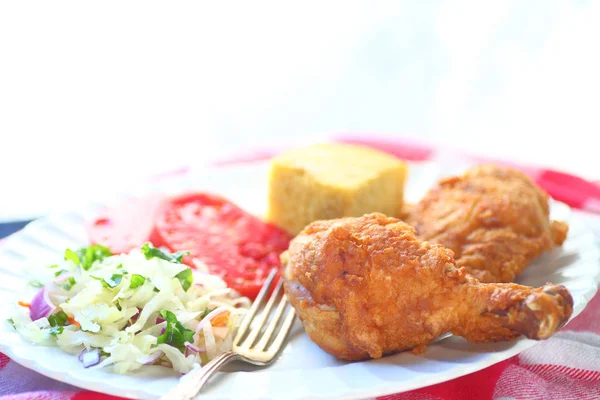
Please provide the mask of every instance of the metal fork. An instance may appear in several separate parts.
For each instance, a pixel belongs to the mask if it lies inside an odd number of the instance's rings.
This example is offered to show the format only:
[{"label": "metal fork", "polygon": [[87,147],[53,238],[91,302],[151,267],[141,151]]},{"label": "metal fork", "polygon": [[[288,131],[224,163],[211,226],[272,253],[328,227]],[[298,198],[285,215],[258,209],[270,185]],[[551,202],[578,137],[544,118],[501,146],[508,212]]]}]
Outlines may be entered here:
[{"label": "metal fork", "polygon": [[[234,360],[239,360],[259,366],[266,366],[272,363],[280,353],[284,346],[284,342],[290,330],[295,317],[294,309],[290,306],[277,333],[275,331],[281,319],[288,304],[287,296],[283,294],[275,311],[271,312],[275,302],[282,288],[283,278],[280,279],[268,300],[262,313],[257,317],[254,327],[250,326],[256,316],[258,309],[265,301],[276,274],[276,269],[272,269],[264,284],[249,311],[245,316],[234,340],[232,351],[226,352],[215,358],[201,368],[193,370],[183,377],[175,387],[161,398],[165,400],[188,400],[194,398],[210,377],[225,364]],[[269,319],[270,323],[259,338],[261,331]],[[269,345],[270,340],[275,332],[276,336]],[[271,319],[267,318],[272,314]]]}]

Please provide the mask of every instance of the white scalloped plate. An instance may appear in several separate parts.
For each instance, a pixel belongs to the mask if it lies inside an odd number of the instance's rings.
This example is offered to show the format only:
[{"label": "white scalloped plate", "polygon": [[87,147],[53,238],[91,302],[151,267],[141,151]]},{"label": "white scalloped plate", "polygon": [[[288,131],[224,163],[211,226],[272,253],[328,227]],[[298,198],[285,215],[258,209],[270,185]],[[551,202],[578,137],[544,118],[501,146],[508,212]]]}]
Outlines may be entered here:
[{"label": "white scalloped plate", "polygon": [[[22,231],[10,237],[0,248],[0,300],[5,306],[0,311],[0,349],[15,361],[48,377],[90,390],[131,398],[158,398],[176,383],[177,377],[164,368],[151,367],[131,375],[117,375],[105,369],[84,369],[75,357],[66,354],[55,348],[35,346],[25,341],[5,322],[11,309],[8,305],[31,298],[33,291],[26,287],[28,280],[40,274],[45,266],[60,258],[66,247],[76,247],[86,243],[83,221],[85,216],[95,212],[103,203],[109,203],[123,197],[151,192],[174,193],[191,190],[204,190],[222,194],[254,213],[261,214],[265,206],[266,180],[266,163],[256,163],[214,169],[188,174],[132,189],[127,193],[104,199],[82,210],[60,213],[33,222]],[[534,341],[523,339],[510,343],[475,345],[454,336],[430,346],[424,354],[417,356],[407,352],[371,361],[349,363],[336,360],[311,343],[298,322],[291,335],[289,343],[279,360],[267,369],[246,369],[241,372],[224,372],[214,378],[202,392],[201,399],[260,399],[283,398],[287,399],[362,398],[401,392],[442,382],[471,373],[508,358],[534,345]],[[519,279],[520,283],[538,287],[548,281],[566,286],[571,292],[575,302],[574,315],[579,314],[596,292],[600,276],[600,251],[593,233],[585,227],[584,217],[560,203],[552,203],[553,218],[569,221],[570,229],[568,239],[562,247],[544,255],[534,262]],[[464,166],[442,171],[440,166],[432,163],[411,164],[411,174],[407,187],[407,200],[416,201],[439,176],[456,173]]]}]

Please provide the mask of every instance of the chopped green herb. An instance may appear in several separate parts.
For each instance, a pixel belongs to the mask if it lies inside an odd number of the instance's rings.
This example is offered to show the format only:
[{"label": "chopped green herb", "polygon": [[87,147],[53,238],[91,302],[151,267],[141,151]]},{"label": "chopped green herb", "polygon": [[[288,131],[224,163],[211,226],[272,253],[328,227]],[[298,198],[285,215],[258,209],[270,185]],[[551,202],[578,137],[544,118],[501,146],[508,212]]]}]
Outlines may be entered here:
[{"label": "chopped green herb", "polygon": [[69,260],[71,261],[76,265],[80,265],[81,260],[80,262],[79,256],[75,252],[70,249],[66,249],[65,251],[64,258],[65,260]]},{"label": "chopped green herb", "polygon": [[92,278],[101,281],[102,285],[107,288],[114,288],[120,284],[122,280],[124,274],[127,274],[127,271],[122,271],[126,273],[121,273],[113,274],[108,278],[102,278],[93,276],[89,276]]},{"label": "chopped green herb", "polygon": [[78,250],[78,254],[81,260],[81,265],[84,270],[89,270],[95,261],[102,261],[104,258],[112,256],[111,251],[107,247],[100,245],[91,245],[86,248],[82,248]]},{"label": "chopped green herb", "polygon": [[64,290],[69,291],[75,286],[77,282],[76,281],[74,277],[69,277],[65,282],[60,285]]},{"label": "chopped green herb", "polygon": [[193,342],[194,331],[186,328],[179,322],[174,314],[167,310],[162,310],[161,313],[162,317],[167,321],[167,325],[163,334],[158,337],[157,344],[165,343],[178,349],[183,353],[185,350],[185,342]]},{"label": "chopped green herb", "polygon": [[106,357],[110,356],[110,353],[105,352],[104,350],[100,350],[100,356],[102,357]]},{"label": "chopped green herb", "polygon": [[60,270],[55,272],[55,277],[57,277],[66,272],[68,272],[67,270],[63,269]]},{"label": "chopped green herb", "polygon": [[15,327],[15,323],[13,318],[9,318],[7,321],[11,324],[14,329]]},{"label": "chopped green herb", "polygon": [[58,335],[63,333],[64,329],[64,327],[62,326],[53,326],[55,327],[51,327],[49,331],[50,335],[55,336],[55,337]]},{"label": "chopped green herb", "polygon": [[76,251],[72,251],[70,248],[65,251],[64,259],[72,261],[76,265],[81,266],[81,268],[85,270],[89,270],[95,261],[101,261],[105,258],[111,256],[112,254],[108,248],[104,246],[100,245],[90,245],[90,246],[81,248]]},{"label": "chopped green herb", "polygon": [[59,265],[57,264],[54,264],[47,266],[47,268],[58,268]]},{"label": "chopped green herb", "polygon": [[45,285],[38,280],[32,280],[28,282],[28,286],[30,286],[36,288],[41,288]]},{"label": "chopped green herb", "polygon": [[187,251],[182,251],[172,254],[166,251],[153,247],[150,244],[146,243],[142,246],[141,250],[147,260],[149,260],[153,258],[157,258],[165,260],[170,262],[177,263],[182,263],[182,259],[184,255],[188,255],[190,253]]},{"label": "chopped green herb", "polygon": [[217,308],[213,308],[211,309],[207,307],[200,316],[200,320],[204,319],[208,314],[216,309]]},{"label": "chopped green herb", "polygon": [[146,279],[141,275],[137,274],[132,274],[130,282],[130,288],[133,289],[137,288],[141,286],[145,283]]},{"label": "chopped green herb", "polygon": [[66,313],[62,311],[59,312],[48,317],[49,324],[53,327],[60,326],[65,326],[69,325],[69,319]]},{"label": "chopped green herb", "polygon": [[193,276],[192,271],[190,268],[186,268],[186,269],[182,271],[175,276],[179,281],[184,291],[188,292],[186,291],[189,289],[193,282]]}]

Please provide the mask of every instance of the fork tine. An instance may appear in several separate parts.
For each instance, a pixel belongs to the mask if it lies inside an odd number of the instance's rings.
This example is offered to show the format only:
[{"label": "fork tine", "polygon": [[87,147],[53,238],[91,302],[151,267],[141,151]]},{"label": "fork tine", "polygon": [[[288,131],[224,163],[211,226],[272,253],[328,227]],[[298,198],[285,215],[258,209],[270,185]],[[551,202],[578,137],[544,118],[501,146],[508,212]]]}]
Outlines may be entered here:
[{"label": "fork tine", "polygon": [[269,274],[264,284],[248,312],[245,316],[239,328],[236,336],[233,342],[236,346],[240,344],[241,340],[247,331],[261,303],[263,302],[268,290],[272,283],[277,272],[277,269],[273,268]]},{"label": "fork tine", "polygon": [[[267,345],[288,305],[287,295],[283,293],[276,310],[258,344],[258,348],[251,348],[270,315],[276,299],[282,290],[283,284],[283,277],[276,285],[253,329],[250,326],[260,306],[264,301],[277,273],[277,269],[272,269],[259,293],[243,321],[233,342],[233,349],[222,354],[213,359],[200,369],[194,370],[187,375],[191,379],[181,380],[174,389],[160,399],[170,399],[175,398],[185,400],[194,398],[208,380],[221,366],[230,361],[237,359],[260,366],[266,366],[274,362],[281,351],[284,342],[290,330],[295,318],[295,310],[290,306],[279,331],[270,347],[266,350]],[[248,345],[240,346],[244,343]],[[244,339],[247,332],[248,336]]]},{"label": "fork tine", "polygon": [[259,342],[255,348],[262,351],[266,348],[269,340],[281,318],[283,315],[284,310],[287,303],[287,299],[284,295],[280,301],[278,306],[272,319],[264,333]]},{"label": "fork tine", "polygon": [[281,290],[283,283],[283,279],[280,279],[276,287],[268,301],[262,313],[258,319],[256,326],[251,330],[247,338],[244,342],[247,343],[247,347],[251,348],[270,314],[274,303],[276,298]]},{"label": "fork tine", "polygon": [[[282,344],[286,338],[290,330],[295,318],[295,313],[294,308],[290,306],[280,330],[268,351],[275,351],[276,353],[280,351]],[[287,303],[287,298],[284,293],[284,297]]]}]

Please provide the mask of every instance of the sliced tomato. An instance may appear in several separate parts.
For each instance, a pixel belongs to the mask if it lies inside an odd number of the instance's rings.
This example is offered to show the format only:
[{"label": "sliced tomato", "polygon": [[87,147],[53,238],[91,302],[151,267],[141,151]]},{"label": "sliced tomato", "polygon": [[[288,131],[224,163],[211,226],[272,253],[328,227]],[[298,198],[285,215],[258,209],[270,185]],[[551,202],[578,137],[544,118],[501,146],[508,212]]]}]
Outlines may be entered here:
[{"label": "sliced tomato", "polygon": [[280,267],[279,254],[287,249],[291,237],[288,233],[248,213],[222,197],[204,193],[194,193],[173,198],[165,202],[156,219],[155,234],[157,245],[165,246],[172,251],[188,250],[191,254],[184,258],[184,262],[193,267],[204,264],[211,273],[221,276],[229,286],[245,296],[255,298],[271,269]]},{"label": "sliced tomato", "polygon": [[101,244],[107,246],[114,254],[126,253],[134,248],[138,248],[144,243],[149,241],[156,246],[156,239],[153,235],[154,222],[163,200],[163,196],[151,195],[145,197],[128,199],[119,203],[112,207],[108,207],[101,210],[95,219],[86,222],[86,228],[90,241],[94,244]]}]

